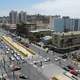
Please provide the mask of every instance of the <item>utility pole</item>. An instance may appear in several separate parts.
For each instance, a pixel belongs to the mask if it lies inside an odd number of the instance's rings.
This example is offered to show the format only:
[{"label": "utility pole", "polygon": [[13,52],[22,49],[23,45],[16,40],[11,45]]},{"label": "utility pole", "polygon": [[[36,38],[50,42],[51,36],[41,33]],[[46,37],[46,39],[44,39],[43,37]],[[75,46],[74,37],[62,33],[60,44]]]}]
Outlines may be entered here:
[{"label": "utility pole", "polygon": [[2,77],[3,78],[2,66],[2,64],[0,64],[0,66]]},{"label": "utility pole", "polygon": [[16,80],[14,70],[13,72],[13,80]]}]

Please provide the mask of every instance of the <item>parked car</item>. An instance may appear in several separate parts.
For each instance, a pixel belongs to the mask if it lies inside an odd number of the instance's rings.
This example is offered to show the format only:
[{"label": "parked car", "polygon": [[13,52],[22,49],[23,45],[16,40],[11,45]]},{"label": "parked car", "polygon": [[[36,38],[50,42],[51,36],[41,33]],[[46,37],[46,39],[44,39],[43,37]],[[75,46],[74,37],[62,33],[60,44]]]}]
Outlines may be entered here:
[{"label": "parked car", "polygon": [[65,59],[69,56],[66,55],[63,55],[62,58]]},{"label": "parked car", "polygon": [[21,74],[20,73],[19,78],[24,79],[29,79],[29,77],[23,74]]},{"label": "parked car", "polygon": [[65,67],[67,67],[71,70],[74,70],[75,68],[73,66],[69,65],[67,66]]},{"label": "parked car", "polygon": [[14,53],[13,49],[12,51],[11,49],[11,53]]},{"label": "parked car", "polygon": [[68,71],[71,70],[67,67],[63,67],[64,70]]},{"label": "parked car", "polygon": [[11,48],[6,49],[9,51],[10,49]]},{"label": "parked car", "polygon": [[50,58],[48,57],[46,58],[44,58],[44,62],[46,62],[50,61]]},{"label": "parked car", "polygon": [[16,54],[14,54],[14,57],[17,59],[15,60],[20,60],[20,57]]},{"label": "parked car", "polygon": [[60,60],[60,57],[54,57],[56,58],[53,60],[58,61]]},{"label": "parked car", "polygon": [[9,52],[10,51],[6,51],[7,55]]},{"label": "parked car", "polygon": [[8,58],[11,60],[14,61],[16,59],[12,56]]},{"label": "parked car", "polygon": [[77,76],[78,74],[79,73],[75,70],[70,70],[69,72],[74,75]]}]

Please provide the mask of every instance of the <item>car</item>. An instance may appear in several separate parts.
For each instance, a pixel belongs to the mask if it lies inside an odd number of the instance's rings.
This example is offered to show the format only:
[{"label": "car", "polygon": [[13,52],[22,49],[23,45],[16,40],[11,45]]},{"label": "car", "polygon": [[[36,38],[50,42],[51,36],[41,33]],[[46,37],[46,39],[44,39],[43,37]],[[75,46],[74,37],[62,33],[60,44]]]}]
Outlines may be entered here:
[{"label": "car", "polygon": [[19,78],[24,79],[29,79],[29,77],[23,74],[21,74],[20,73]]},{"label": "car", "polygon": [[24,42],[24,47],[25,45],[28,49],[29,48],[29,44],[25,43]]},{"label": "car", "polygon": [[67,66],[65,67],[67,67],[71,70],[74,70],[75,68],[73,66],[69,65]]},{"label": "car", "polygon": [[80,74],[80,70],[74,70],[79,74]]},{"label": "car", "polygon": [[50,58],[48,57],[46,58],[44,58],[44,62],[46,62],[50,61]]},{"label": "car", "polygon": [[67,67],[63,67],[64,70],[69,71],[71,70]]},{"label": "car", "polygon": [[26,59],[22,56],[20,56],[22,61],[23,60]]},{"label": "car", "polygon": [[16,59],[12,56],[8,58],[11,60],[14,61]]},{"label": "car", "polygon": [[33,61],[33,64],[37,65],[37,64],[41,62],[39,61]]},{"label": "car", "polygon": [[8,54],[10,52],[8,50],[4,52]]},{"label": "car", "polygon": [[17,56],[14,52],[13,56],[16,57]]},{"label": "car", "polygon": [[19,56],[20,56],[20,54],[16,54]]},{"label": "car", "polygon": [[62,58],[65,59],[69,56],[66,55],[63,55]]},{"label": "car", "polygon": [[69,72],[74,75],[77,76],[78,74],[79,73],[75,70],[70,70]]},{"label": "car", "polygon": [[6,49],[9,51],[10,49],[11,48]]},{"label": "car", "polygon": [[5,48],[7,49],[8,47],[6,44]]},{"label": "car", "polygon": [[56,58],[53,60],[58,61],[60,60],[60,57],[54,57]]},{"label": "car", "polygon": [[14,57],[17,59],[15,60],[20,60],[20,57],[16,54],[14,54]]},{"label": "car", "polygon": [[12,51],[11,49],[11,53],[14,53],[13,49]]}]

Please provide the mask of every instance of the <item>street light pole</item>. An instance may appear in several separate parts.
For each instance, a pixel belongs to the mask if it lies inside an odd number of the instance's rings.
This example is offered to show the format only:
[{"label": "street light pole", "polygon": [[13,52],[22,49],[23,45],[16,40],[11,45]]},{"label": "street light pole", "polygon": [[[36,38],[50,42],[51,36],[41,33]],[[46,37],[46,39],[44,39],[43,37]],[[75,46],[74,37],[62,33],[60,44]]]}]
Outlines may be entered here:
[{"label": "street light pole", "polygon": [[2,67],[0,63],[0,67],[2,76],[3,79]]},{"label": "street light pole", "polygon": [[14,70],[13,72],[13,80],[16,80]]}]

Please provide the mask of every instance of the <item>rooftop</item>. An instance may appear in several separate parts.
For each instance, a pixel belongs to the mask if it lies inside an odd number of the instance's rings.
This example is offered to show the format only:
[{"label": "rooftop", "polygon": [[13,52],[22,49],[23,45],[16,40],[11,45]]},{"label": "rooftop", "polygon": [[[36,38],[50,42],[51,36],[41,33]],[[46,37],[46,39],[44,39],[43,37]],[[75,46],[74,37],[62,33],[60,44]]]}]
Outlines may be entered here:
[{"label": "rooftop", "polygon": [[47,31],[54,31],[50,29],[35,29],[37,30],[35,30],[29,31],[34,33],[35,32]]},{"label": "rooftop", "polygon": [[60,35],[60,36],[65,35],[65,36],[70,35],[79,35],[80,33],[80,31],[73,31],[69,32],[60,32],[62,33],[58,32],[54,32],[53,34]]}]

